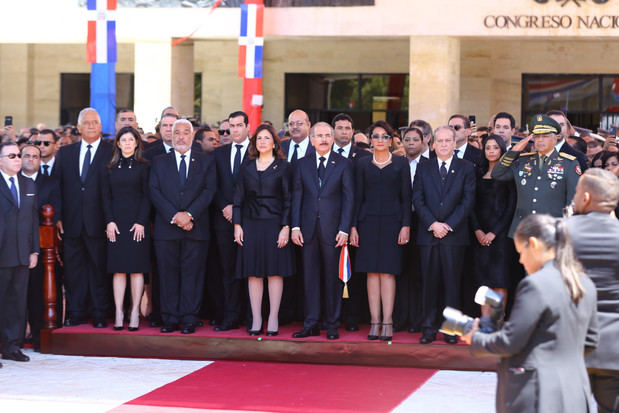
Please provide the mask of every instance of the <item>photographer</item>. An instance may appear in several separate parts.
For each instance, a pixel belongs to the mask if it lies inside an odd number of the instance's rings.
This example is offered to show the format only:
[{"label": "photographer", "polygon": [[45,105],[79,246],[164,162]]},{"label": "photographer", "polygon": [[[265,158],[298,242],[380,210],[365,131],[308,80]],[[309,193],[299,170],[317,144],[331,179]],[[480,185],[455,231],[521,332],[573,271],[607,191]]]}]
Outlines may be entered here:
[{"label": "photographer", "polygon": [[475,320],[472,330],[461,338],[470,345],[472,354],[477,356],[496,355],[502,357],[497,371],[498,379],[496,399],[497,412],[580,412],[592,411],[590,387],[584,360],[584,347],[590,350],[597,345],[596,291],[593,282],[583,274],[583,270],[574,257],[571,243],[567,235],[565,221],[546,215],[531,215],[520,222],[515,232],[514,241],[522,263],[529,275],[519,283],[510,319],[501,330],[490,334],[478,332],[479,320]]}]

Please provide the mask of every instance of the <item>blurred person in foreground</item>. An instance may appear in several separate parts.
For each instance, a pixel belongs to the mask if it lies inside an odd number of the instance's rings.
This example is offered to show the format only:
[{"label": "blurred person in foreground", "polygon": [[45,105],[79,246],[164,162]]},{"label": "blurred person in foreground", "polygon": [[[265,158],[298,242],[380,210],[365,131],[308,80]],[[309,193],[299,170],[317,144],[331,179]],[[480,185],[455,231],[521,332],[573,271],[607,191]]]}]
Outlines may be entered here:
[{"label": "blurred person in foreground", "polygon": [[522,263],[528,274],[518,285],[515,302],[510,318],[499,331],[487,334],[479,331],[479,319],[474,319],[473,328],[461,338],[470,345],[473,356],[497,356],[501,357],[497,372],[496,410],[500,413],[545,412],[579,413],[593,410],[590,385],[585,365],[584,351],[594,349],[598,341],[595,287],[575,258],[564,220],[542,214],[530,215],[520,222],[513,238]]}]

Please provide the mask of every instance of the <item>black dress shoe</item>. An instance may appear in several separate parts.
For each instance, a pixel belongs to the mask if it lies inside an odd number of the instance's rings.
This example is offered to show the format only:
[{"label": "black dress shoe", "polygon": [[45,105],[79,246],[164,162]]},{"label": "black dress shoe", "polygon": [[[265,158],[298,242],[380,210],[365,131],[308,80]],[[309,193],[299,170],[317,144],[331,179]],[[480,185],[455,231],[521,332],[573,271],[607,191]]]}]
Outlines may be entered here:
[{"label": "black dress shoe", "polygon": [[248,330],[248,334],[251,336],[258,336],[264,333],[262,328],[258,330]]},{"label": "black dress shoe", "polygon": [[13,351],[15,352],[4,354],[3,352],[2,359],[17,361],[20,362],[26,362],[30,360],[30,359],[27,355],[23,354],[20,350]]},{"label": "black dress shoe", "polygon": [[66,318],[64,324],[64,326],[68,326],[67,327],[80,325],[85,323],[85,321],[81,319],[75,318]]},{"label": "black dress shoe", "polygon": [[444,339],[446,343],[451,344],[457,344],[458,340],[457,336],[444,334]]},{"label": "black dress shoe", "polygon": [[177,330],[177,326],[169,324],[170,325],[165,325],[159,330],[163,333],[171,333]]},{"label": "black dress shoe", "polygon": [[278,336],[278,330],[275,331],[267,331],[266,334],[268,337],[273,337]]},{"label": "black dress shoe", "polygon": [[351,324],[346,324],[345,330],[351,332],[359,331],[359,329],[358,324],[354,323],[349,323]]},{"label": "black dress shoe", "polygon": [[107,326],[107,322],[103,319],[94,319],[93,322],[93,327],[96,328],[106,328]]},{"label": "black dress shoe", "polygon": [[434,333],[426,333],[424,332],[420,340],[420,344],[428,344],[433,342],[436,338],[436,334]]},{"label": "black dress shoe", "polygon": [[218,331],[219,332],[223,331],[227,331],[240,328],[238,324],[230,323],[222,323],[214,328],[214,331]]},{"label": "black dress shoe", "polygon": [[139,330],[139,327],[133,327],[129,326],[128,329],[129,332],[135,332]]},{"label": "black dress shoe", "polygon": [[183,326],[183,327],[181,331],[182,334],[191,334],[195,333],[195,326],[190,324],[190,325]]},{"label": "black dress shoe", "polygon": [[311,336],[318,336],[320,335],[320,331],[318,327],[316,326],[312,326],[314,327],[305,327],[300,331],[293,333],[292,337],[295,338],[305,338]]},{"label": "black dress shoe", "polygon": [[331,328],[327,330],[327,339],[332,340],[340,339],[339,338],[339,334],[337,329],[335,328]]}]

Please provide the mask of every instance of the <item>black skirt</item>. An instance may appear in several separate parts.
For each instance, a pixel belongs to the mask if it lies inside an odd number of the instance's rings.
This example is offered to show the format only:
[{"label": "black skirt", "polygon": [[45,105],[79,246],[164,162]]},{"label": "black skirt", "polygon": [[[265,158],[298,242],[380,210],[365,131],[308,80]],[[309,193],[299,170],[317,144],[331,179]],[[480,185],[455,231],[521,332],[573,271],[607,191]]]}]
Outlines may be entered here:
[{"label": "black skirt", "polygon": [[277,242],[281,226],[279,219],[264,219],[260,220],[244,219],[242,227],[243,229],[243,246],[237,247],[237,254],[236,277],[238,278],[278,276],[286,277],[295,274],[295,269],[290,242],[282,248],[278,248]]},{"label": "black skirt", "polygon": [[357,228],[359,235],[359,247],[356,254],[354,272],[384,273],[397,275],[401,273],[402,256],[403,248],[397,243],[402,224],[399,218],[392,216],[367,216],[361,221],[359,221]]},{"label": "black skirt", "polygon": [[107,270],[110,273],[150,273],[150,236],[149,225],[145,226],[145,235],[141,242],[133,241],[133,232],[129,231],[135,222],[128,222],[123,219],[119,219],[117,224],[120,234],[116,234],[116,242],[112,243],[108,239]]}]

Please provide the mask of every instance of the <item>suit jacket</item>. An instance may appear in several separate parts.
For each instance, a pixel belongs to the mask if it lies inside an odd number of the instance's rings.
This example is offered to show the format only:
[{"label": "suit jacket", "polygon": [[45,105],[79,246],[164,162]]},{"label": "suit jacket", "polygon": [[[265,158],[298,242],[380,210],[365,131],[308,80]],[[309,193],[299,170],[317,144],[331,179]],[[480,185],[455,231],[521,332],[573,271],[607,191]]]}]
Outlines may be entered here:
[{"label": "suit jacket", "polygon": [[36,186],[33,180],[18,174],[17,176],[19,187],[20,204],[19,209],[4,178],[0,178],[0,267],[7,267],[28,266],[30,254],[40,252],[39,229],[39,213],[36,190]]},{"label": "suit jacket", "polygon": [[311,156],[305,156],[296,162],[293,174],[292,219],[291,228],[299,227],[306,242],[310,241],[313,237],[318,219],[320,217],[321,232],[324,238],[332,240],[335,246],[335,238],[339,230],[349,234],[353,216],[354,196],[354,180],[352,166],[349,160],[332,151],[326,161],[326,166],[323,184],[320,186],[318,180],[316,152]]},{"label": "suit jacket", "polygon": [[[217,191],[215,195],[214,203],[219,213],[215,215],[214,230],[226,230],[230,231],[234,228],[223,216],[221,212],[224,207],[234,204],[234,193],[236,180],[240,174],[240,169],[235,178],[232,173],[230,158],[232,149],[234,143],[230,143],[217,148],[213,153],[217,172]],[[248,149],[245,153],[241,163],[241,170],[248,161]]]},{"label": "suit jacket", "polygon": [[61,191],[59,219],[62,219],[65,236],[72,237],[80,237],[84,228],[88,237],[105,238],[105,224],[103,216],[100,184],[101,171],[105,168],[111,157],[113,150],[113,146],[102,139],[92,160],[88,172],[85,183],[81,182],[80,173],[79,156],[81,143],[79,142],[60,148],[56,156],[55,167]]},{"label": "suit jacket", "polygon": [[[182,188],[179,184],[179,174],[174,153],[170,153],[156,157],[153,161],[150,173],[149,186],[151,199],[156,211],[153,236],[155,240],[173,240],[188,239],[204,241],[210,239],[209,206],[216,191],[216,168],[212,155],[192,151],[188,167],[187,180]],[[192,215],[194,225],[191,231],[186,231],[171,223],[173,216],[180,211],[186,211]]]},{"label": "suit jacket", "polygon": [[53,219],[55,223],[59,218],[60,199],[60,190],[58,180],[54,178],[54,175],[48,176],[38,172],[35,182],[37,190],[38,206],[39,213],[43,205],[50,204],[54,208],[55,214]]},{"label": "suit jacket", "polygon": [[[422,162],[418,164],[413,185],[413,202],[419,223],[419,229],[417,233],[417,244],[422,245],[436,245],[440,243],[446,245],[469,245],[469,238],[468,217],[474,205],[475,193],[475,176],[474,165],[470,162],[453,156],[445,182],[442,183],[436,158],[426,162]],[[454,230],[441,239],[435,238],[432,232],[427,229],[436,221],[448,224]]]},{"label": "suit jacket", "polygon": [[580,165],[582,171],[584,172],[588,167],[588,162],[586,154],[583,153],[571,146],[568,142],[564,141],[558,152],[562,152],[571,155],[575,157]]},{"label": "suit jacket", "polygon": [[[151,161],[158,156],[166,153],[165,148],[161,139],[150,143],[146,145],[143,157],[147,160]],[[194,141],[192,143],[192,149],[191,147],[192,152],[202,152],[202,147],[198,142]]]},{"label": "suit jacket", "polygon": [[491,334],[476,332],[473,336],[471,351],[475,356],[496,355],[502,357],[497,371],[498,377],[496,404],[497,412],[549,412],[576,413],[592,411],[590,386],[585,366],[583,348],[592,349],[597,343],[596,288],[588,277],[580,277],[586,293],[576,306],[573,302],[553,259],[544,264],[539,271],[524,278],[519,284],[510,318],[501,330]]},{"label": "suit jacket", "polygon": [[[292,139],[288,139],[290,140],[283,141],[281,144],[283,154],[284,154],[287,159],[288,155],[291,143],[293,143]],[[310,141],[307,148],[305,155],[306,156],[310,155],[315,153],[315,149],[311,143],[311,141]]]},{"label": "suit jacket", "polygon": [[588,355],[586,359],[587,367],[610,370],[619,370],[619,248],[619,221],[608,214],[596,212],[591,212],[584,215],[575,215],[568,219],[568,229],[573,246],[575,254],[584,267],[587,274],[596,286],[597,290],[597,307],[599,331],[600,335],[597,349]]}]

